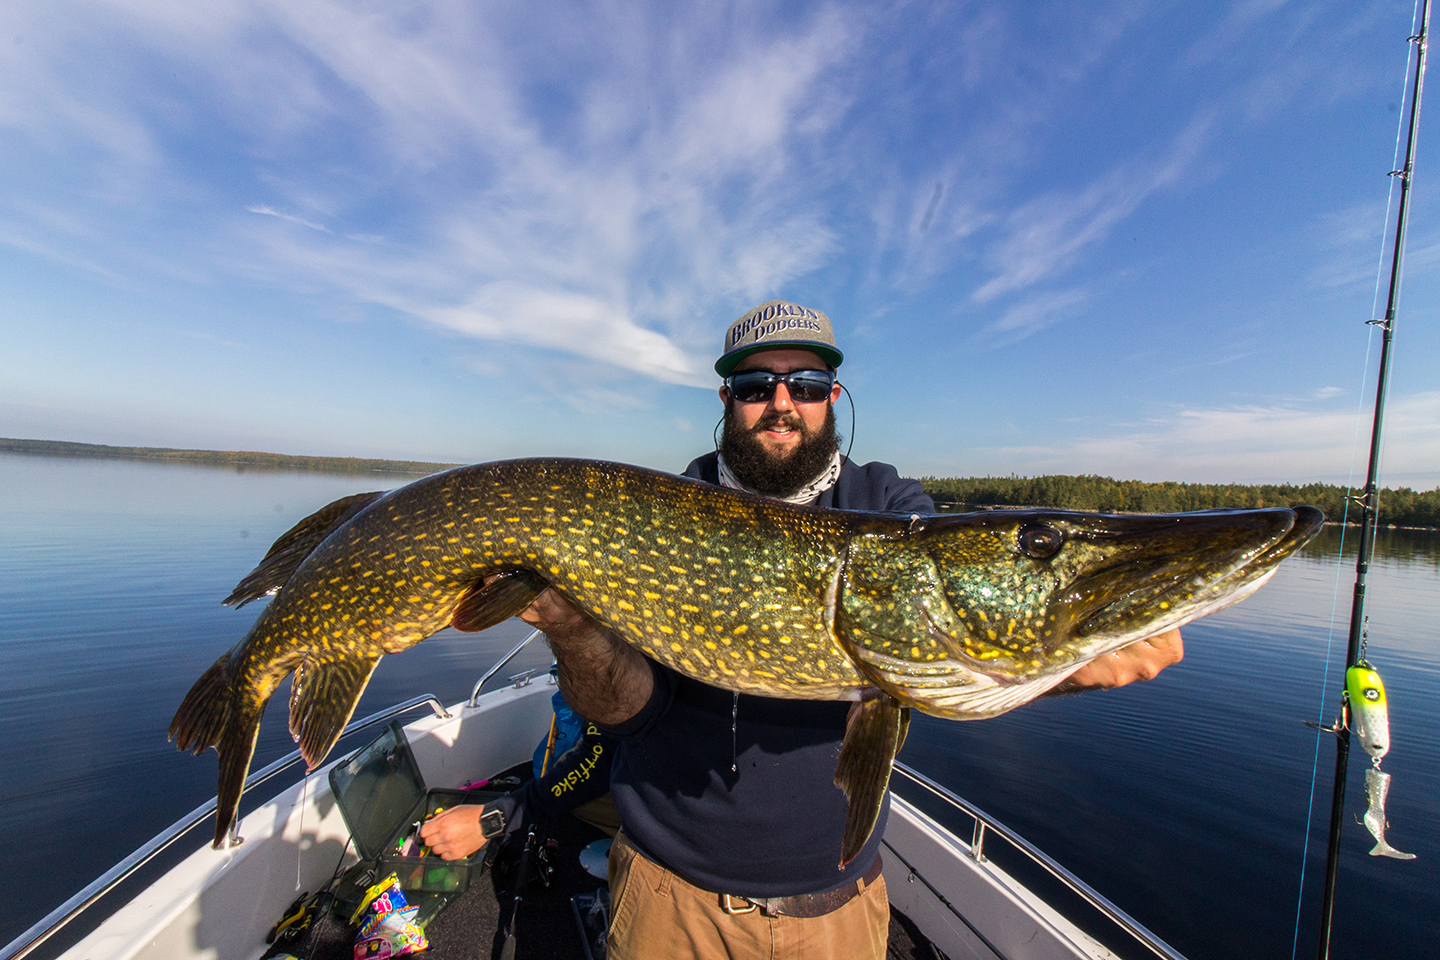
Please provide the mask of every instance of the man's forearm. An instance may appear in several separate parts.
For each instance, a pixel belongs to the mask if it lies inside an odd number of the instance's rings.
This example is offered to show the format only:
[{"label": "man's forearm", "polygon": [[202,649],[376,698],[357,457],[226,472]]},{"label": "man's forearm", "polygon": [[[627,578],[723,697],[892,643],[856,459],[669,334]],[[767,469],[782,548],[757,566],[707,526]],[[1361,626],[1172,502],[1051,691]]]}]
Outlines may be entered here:
[{"label": "man's forearm", "polygon": [[599,724],[613,725],[631,719],[647,704],[653,691],[654,675],[644,656],[600,625],[587,620],[588,630],[572,632],[569,636],[559,637],[547,634],[558,664],[558,679],[564,697],[580,715]]},{"label": "man's forearm", "polygon": [[548,590],[520,617],[541,629],[546,635],[557,662],[559,684],[565,699],[578,714],[592,722],[608,725],[621,723],[634,717],[649,700],[654,688],[654,674],[644,656],[603,626],[574,608],[552,590]]}]

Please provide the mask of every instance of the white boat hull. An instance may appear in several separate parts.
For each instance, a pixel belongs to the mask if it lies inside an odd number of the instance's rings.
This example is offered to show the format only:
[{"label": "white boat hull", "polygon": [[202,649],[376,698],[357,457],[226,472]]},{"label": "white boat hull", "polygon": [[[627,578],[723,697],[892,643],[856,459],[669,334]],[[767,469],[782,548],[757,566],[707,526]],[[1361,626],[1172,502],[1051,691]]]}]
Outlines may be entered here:
[{"label": "white boat hull", "polygon": [[[300,784],[290,787],[243,818],[239,827],[244,843],[220,852],[205,844],[116,911],[61,956],[67,960],[254,960],[266,951],[264,937],[298,894],[325,886],[342,858],[355,859],[325,774],[346,755],[341,754]],[[894,796],[884,840],[885,876],[892,905],[906,916],[951,960],[1019,960],[1102,960],[1116,956],[992,862],[972,857],[970,846],[899,796]],[[405,727],[412,749],[428,786],[450,786],[524,762],[549,728],[551,684],[537,683],[506,688],[451,708],[449,719],[426,715]]]}]

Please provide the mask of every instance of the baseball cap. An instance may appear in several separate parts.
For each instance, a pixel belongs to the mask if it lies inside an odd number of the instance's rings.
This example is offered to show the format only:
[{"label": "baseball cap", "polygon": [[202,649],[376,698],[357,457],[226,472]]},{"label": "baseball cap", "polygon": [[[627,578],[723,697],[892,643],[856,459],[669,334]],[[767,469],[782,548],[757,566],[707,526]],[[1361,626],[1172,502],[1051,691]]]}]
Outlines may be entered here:
[{"label": "baseball cap", "polygon": [[750,310],[730,325],[725,336],[723,353],[714,366],[720,377],[728,377],[743,359],[759,351],[778,348],[791,348],[809,350],[819,355],[834,369],[843,362],[843,354],[836,346],[830,319],[823,312],[782,300],[772,300]]}]

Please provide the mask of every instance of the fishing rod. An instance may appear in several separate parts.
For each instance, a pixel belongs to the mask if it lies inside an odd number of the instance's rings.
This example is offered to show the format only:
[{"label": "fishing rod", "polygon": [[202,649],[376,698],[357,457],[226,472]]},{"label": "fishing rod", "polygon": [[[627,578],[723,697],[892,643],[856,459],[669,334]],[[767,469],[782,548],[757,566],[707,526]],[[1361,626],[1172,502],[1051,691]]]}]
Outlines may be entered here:
[{"label": "fishing rod", "polygon": [[[1400,179],[1400,194],[1394,238],[1387,306],[1383,319],[1366,321],[1381,327],[1383,333],[1366,482],[1363,495],[1358,499],[1362,508],[1361,527],[1347,648],[1347,675],[1362,662],[1362,639],[1366,628],[1364,611],[1368,570],[1378,518],[1378,479],[1383,420],[1392,345],[1399,295],[1423,82],[1425,75],[1430,2],[1422,0],[1419,31],[1407,39],[1416,45],[1417,63],[1412,87],[1408,137],[1403,168],[1391,172]],[[1337,749],[1320,932],[1319,960],[1328,960],[1344,806],[1351,733],[1349,721],[1351,714],[1348,694],[1342,693],[1340,717],[1335,724]]]}]

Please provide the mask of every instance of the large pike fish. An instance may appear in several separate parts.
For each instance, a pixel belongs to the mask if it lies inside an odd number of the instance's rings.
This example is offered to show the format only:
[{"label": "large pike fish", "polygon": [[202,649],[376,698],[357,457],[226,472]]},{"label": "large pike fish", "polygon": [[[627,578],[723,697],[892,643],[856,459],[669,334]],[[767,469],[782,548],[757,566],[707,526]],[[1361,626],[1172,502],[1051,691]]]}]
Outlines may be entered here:
[{"label": "large pike fish", "polygon": [[1318,530],[1323,516],[1311,507],[1142,516],[1023,509],[926,518],[799,507],[636,467],[585,460],[537,459],[480,464],[433,475],[391,492],[355,495],[327,506],[283,535],[225,602],[237,605],[275,593],[250,633],[196,681],[169,728],[179,748],[198,753],[213,745],[221,755],[216,846],[234,821],[264,707],[291,672],[290,729],[312,770],[336,742],[382,656],[405,650],[446,626],[482,630],[519,613],[548,585],[647,655],[691,677],[730,690],[775,697],[854,701],[835,777],[850,801],[841,864],[858,853],[873,828],[911,709],[958,720],[994,716],[1041,695],[1093,658],[1221,608],[1250,593]]}]

